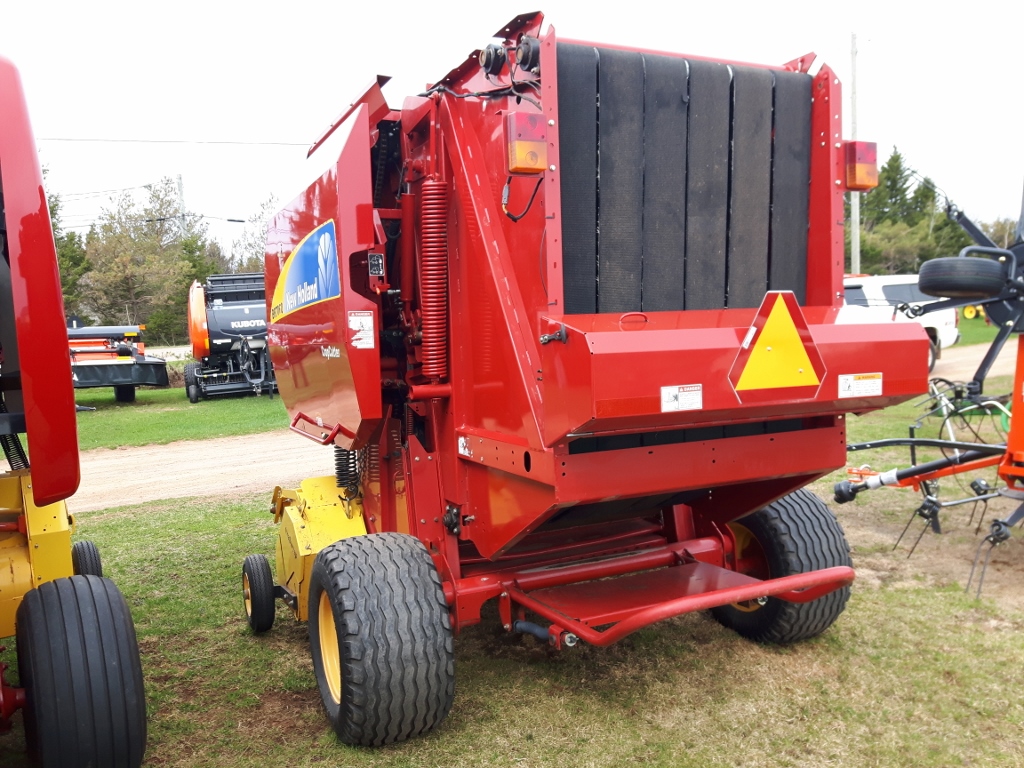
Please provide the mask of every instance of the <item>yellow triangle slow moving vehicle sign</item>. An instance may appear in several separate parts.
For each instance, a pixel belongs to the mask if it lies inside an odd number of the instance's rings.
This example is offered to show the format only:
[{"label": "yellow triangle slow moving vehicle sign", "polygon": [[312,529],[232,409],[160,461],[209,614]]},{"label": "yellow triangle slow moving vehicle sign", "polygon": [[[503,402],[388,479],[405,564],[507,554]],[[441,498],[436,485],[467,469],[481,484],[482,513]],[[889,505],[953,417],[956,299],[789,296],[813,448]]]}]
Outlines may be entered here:
[{"label": "yellow triangle slow moving vehicle sign", "polygon": [[768,292],[744,338],[730,374],[730,380],[741,401],[756,401],[798,400],[814,396],[824,377],[825,369],[793,292]]}]

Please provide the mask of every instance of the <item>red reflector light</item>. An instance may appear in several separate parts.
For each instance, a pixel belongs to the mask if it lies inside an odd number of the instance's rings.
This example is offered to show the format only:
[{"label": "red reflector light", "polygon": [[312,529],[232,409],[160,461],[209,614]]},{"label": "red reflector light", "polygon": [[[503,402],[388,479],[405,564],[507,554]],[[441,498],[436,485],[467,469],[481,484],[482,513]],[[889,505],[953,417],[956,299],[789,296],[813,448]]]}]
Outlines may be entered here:
[{"label": "red reflector light", "polygon": [[845,147],[846,157],[846,187],[851,190],[869,190],[878,186],[877,148],[875,142],[858,142],[847,142]]}]

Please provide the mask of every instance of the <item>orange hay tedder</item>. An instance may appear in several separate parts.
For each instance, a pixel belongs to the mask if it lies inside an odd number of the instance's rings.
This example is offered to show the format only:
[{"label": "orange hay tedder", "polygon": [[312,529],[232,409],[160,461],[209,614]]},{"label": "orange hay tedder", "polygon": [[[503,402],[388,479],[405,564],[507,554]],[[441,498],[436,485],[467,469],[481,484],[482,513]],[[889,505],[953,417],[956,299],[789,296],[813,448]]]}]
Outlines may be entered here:
[{"label": "orange hay tedder", "polygon": [[486,46],[398,109],[385,102],[379,76],[312,147],[316,152],[343,123],[349,136],[322,176],[278,215],[269,228],[265,269],[270,353],[294,431],[335,451],[337,474],[275,491],[272,510],[279,525],[275,578],[266,557],[253,554],[243,565],[244,606],[254,631],[270,629],[278,597],[308,626],[315,673],[328,715],[343,742],[383,745],[432,730],[447,715],[455,696],[452,633],[480,621],[483,605],[493,600],[505,630],[530,634],[556,647],[609,644],[652,622],[702,609],[750,639],[787,643],[818,635],[843,612],[854,576],[843,532],[829,509],[803,486],[846,463],[845,413],[879,409],[926,391],[929,341],[919,324],[835,325],[843,298],[843,192],[875,184],[874,147],[841,140],[840,83],[826,65],[811,73],[812,55],[769,67],[565,40],[533,13],[515,18]]}]

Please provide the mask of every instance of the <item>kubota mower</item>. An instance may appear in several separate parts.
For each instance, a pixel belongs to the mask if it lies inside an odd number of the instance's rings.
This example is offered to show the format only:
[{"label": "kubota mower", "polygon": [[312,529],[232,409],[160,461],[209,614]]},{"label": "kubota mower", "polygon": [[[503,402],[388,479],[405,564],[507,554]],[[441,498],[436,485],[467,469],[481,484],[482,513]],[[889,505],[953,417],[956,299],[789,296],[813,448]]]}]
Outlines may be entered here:
[{"label": "kubota mower", "polygon": [[[73,521],[64,502],[79,486],[76,414],[60,281],[48,208],[19,76],[12,64],[0,56],[0,252],[0,442],[10,470],[0,475],[0,639],[16,634],[18,684],[6,680],[4,663],[0,663],[0,732],[9,730],[14,713],[21,710],[29,752],[40,765],[67,768],[91,766],[138,766],[142,762],[146,736],[145,699],[138,648],[128,605],[112,581],[102,578],[98,550],[88,542],[70,543]],[[28,453],[21,444],[20,433],[28,435]]]},{"label": "kubota mower", "polygon": [[343,122],[350,131],[339,156],[324,157],[326,172],[272,221],[265,263],[270,350],[293,431],[335,450],[337,474],[274,492],[272,511],[278,524],[276,580],[265,556],[251,555],[243,565],[244,608],[253,631],[270,629],[279,597],[308,625],[315,674],[330,720],[343,742],[379,745],[426,733],[443,721],[455,695],[452,633],[480,621],[483,604],[494,601],[503,627],[560,648],[582,642],[604,646],[654,622],[701,609],[753,640],[788,643],[823,633],[843,611],[854,576],[843,532],[829,509],[803,486],[845,464],[845,414],[885,407],[927,390],[928,339],[919,324],[836,325],[843,278],[843,193],[876,184],[874,147],[841,140],[839,81],[826,65],[810,75],[812,55],[773,67],[563,40],[532,13],[516,18],[432,87],[395,108],[385,102],[379,76],[311,149],[317,152]]},{"label": "kubota mower", "polygon": [[186,392],[191,403],[210,396],[243,393],[272,394],[276,388],[274,373],[266,347],[266,308],[263,276],[258,273],[210,275],[205,284],[195,281],[189,290],[188,307],[190,340],[195,361],[186,364],[184,371]]}]

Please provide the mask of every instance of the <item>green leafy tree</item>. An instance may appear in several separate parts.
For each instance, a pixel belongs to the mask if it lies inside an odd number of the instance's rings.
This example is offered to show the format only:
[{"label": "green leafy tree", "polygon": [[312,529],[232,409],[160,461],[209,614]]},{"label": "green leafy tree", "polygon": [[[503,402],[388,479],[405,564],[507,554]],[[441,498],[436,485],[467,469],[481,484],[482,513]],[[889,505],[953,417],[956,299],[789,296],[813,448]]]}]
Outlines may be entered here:
[{"label": "green leafy tree", "polygon": [[1008,218],[1001,218],[989,223],[981,223],[980,227],[991,240],[995,243],[997,247],[1007,249],[1016,242],[1016,234],[1017,222]]},{"label": "green leafy tree", "polygon": [[911,174],[898,150],[894,148],[893,152],[879,172],[879,185],[863,195],[861,208],[862,222],[865,229],[870,232],[876,226],[886,221],[893,223],[905,220],[910,210],[908,195]]},{"label": "green leafy tree", "polygon": [[267,228],[271,220],[278,210],[277,198],[273,194],[260,205],[259,210],[247,220],[246,224],[241,237],[232,243],[231,256],[231,272],[237,273],[252,272],[263,272],[266,249]]},{"label": "green leafy tree", "polygon": [[[47,193],[47,199],[53,233],[66,315],[79,315],[82,311],[82,281],[91,266],[86,256],[85,240],[78,232],[64,230],[62,223],[62,201],[60,195],[55,193]],[[48,169],[43,169],[44,179]]]},{"label": "green leafy tree", "polygon": [[[971,241],[961,228],[946,217],[939,204],[936,186],[930,178],[918,176],[915,171],[907,166],[901,153],[895,149],[879,173],[879,186],[862,196],[861,270],[873,274],[916,273],[923,261],[940,256],[954,255]],[[912,187],[914,177],[922,179]],[[847,253],[849,253],[849,229],[847,235]]]},{"label": "green leafy tree", "polygon": [[103,324],[145,324],[150,342],[174,344],[184,342],[187,337],[187,289],[193,280],[202,279],[219,268],[220,248],[213,248],[207,237],[207,229],[201,218],[181,209],[175,182],[165,179],[148,187],[146,201],[139,203],[131,194],[123,194],[104,212],[87,237],[86,250],[91,269],[83,283],[83,304],[91,315]]}]

